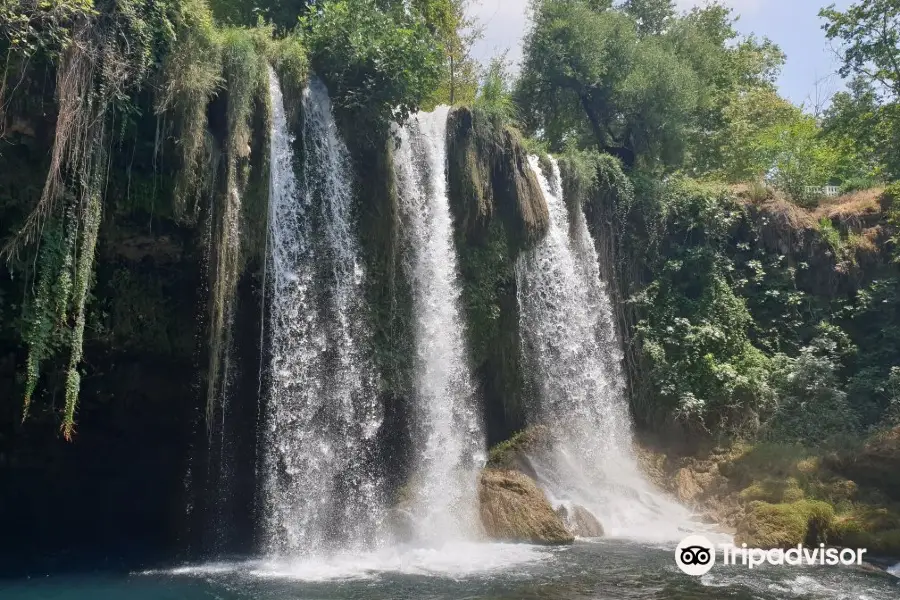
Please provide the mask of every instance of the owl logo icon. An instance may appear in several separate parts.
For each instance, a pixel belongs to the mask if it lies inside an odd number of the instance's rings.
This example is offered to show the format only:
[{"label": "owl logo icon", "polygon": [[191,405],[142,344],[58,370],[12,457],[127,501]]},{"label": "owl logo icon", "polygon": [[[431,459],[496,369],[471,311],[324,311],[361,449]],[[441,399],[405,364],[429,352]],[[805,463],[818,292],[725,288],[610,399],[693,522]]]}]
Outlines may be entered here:
[{"label": "owl logo icon", "polygon": [[685,573],[689,575],[698,576],[706,574],[712,567],[715,563],[715,551],[714,546],[709,540],[702,536],[695,536],[684,538],[678,545],[675,552],[675,561],[677,566]]}]

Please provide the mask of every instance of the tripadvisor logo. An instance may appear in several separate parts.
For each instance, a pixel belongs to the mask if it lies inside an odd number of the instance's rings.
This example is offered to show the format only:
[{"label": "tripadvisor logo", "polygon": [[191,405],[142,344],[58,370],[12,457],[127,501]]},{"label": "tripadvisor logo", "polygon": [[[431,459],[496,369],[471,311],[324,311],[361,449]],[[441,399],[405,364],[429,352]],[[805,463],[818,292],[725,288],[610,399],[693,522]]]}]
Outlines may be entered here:
[{"label": "tripadvisor logo", "polygon": [[[749,548],[744,543],[740,547],[730,544],[718,544],[723,565],[740,565],[753,569],[764,564],[797,566],[806,565],[861,565],[866,549],[839,548],[827,548],[822,544],[815,548],[806,548],[801,544],[786,550],[777,548],[768,550],[757,548]],[[704,575],[711,570],[716,561],[716,549],[713,543],[703,536],[692,535],[682,540],[678,545],[675,552],[675,562],[684,573],[696,576]]]},{"label": "tripadvisor logo", "polygon": [[715,549],[712,543],[704,537],[693,535],[682,540],[678,545],[675,552],[675,561],[678,567],[685,573],[689,575],[700,576],[706,574],[712,568],[715,563]]}]

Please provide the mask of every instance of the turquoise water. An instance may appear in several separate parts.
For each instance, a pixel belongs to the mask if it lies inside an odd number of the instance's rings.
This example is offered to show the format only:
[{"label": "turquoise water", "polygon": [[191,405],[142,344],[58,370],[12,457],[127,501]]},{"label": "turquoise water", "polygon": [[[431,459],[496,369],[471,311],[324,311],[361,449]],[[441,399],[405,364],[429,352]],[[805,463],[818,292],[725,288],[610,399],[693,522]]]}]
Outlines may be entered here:
[{"label": "turquoise water", "polygon": [[0,583],[0,597],[4,600],[300,600],[360,599],[461,600],[713,599],[780,600],[855,599],[884,600],[900,598],[900,579],[874,567],[768,567],[749,571],[745,568],[719,565],[701,579],[684,575],[674,565],[672,549],[617,540],[606,540],[594,543],[580,542],[570,547],[551,549],[525,545],[465,544],[430,550],[391,550],[376,554],[340,557],[325,561],[272,562],[256,560],[212,563],[122,574],[94,574],[78,576],[50,576]]}]

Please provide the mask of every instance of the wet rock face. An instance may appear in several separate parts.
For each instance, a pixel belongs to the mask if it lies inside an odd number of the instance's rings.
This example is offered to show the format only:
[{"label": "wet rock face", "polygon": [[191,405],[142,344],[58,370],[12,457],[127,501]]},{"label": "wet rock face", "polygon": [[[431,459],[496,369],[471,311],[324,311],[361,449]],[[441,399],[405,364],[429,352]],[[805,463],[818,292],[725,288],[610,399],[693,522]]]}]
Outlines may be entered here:
[{"label": "wet rock face", "polygon": [[491,539],[508,542],[522,542],[553,545],[558,544],[568,544],[574,541],[574,537],[533,480],[520,472],[485,469],[481,475],[479,485],[480,516],[486,535]]},{"label": "wet rock face", "polygon": [[593,514],[582,506],[577,504],[568,509],[565,505],[558,506],[556,512],[565,523],[570,532],[577,537],[590,538],[602,537],[605,533],[603,526]]}]

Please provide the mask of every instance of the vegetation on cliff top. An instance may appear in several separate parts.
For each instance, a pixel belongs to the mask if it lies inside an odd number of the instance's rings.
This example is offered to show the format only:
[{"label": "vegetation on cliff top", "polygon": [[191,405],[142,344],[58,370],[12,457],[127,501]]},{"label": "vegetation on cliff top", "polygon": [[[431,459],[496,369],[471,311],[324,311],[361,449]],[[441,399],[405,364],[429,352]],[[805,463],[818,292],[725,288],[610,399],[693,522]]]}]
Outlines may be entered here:
[{"label": "vegetation on cliff top", "polygon": [[[265,0],[249,11],[249,3],[220,0],[111,1],[99,0],[27,1],[0,5],[0,46],[7,58],[0,88],[0,130],[19,139],[34,128],[35,105],[53,105],[51,160],[42,192],[5,243],[11,269],[36,280],[24,317],[23,337],[28,348],[25,389],[25,414],[39,390],[41,367],[63,349],[69,352],[66,399],[62,412],[63,434],[68,440],[74,431],[86,304],[91,298],[94,246],[103,215],[131,201],[106,197],[111,153],[126,145],[142,143],[147,121],[155,118],[153,193],[142,209],[192,227],[201,219],[213,220],[213,254],[210,258],[209,381],[217,380],[237,278],[249,258],[259,255],[265,222],[264,155],[250,156],[251,148],[264,149],[268,130],[267,62],[276,68],[287,96],[297,99],[312,65],[327,82],[339,108],[367,123],[366,130],[384,128],[392,119],[404,119],[426,101],[434,102],[441,84],[450,95],[471,96],[473,69],[466,53],[473,37],[459,0],[422,0],[406,11],[404,3],[364,0],[324,2],[312,10],[305,4]],[[52,100],[35,84],[43,73],[56,74]],[[159,189],[156,183],[168,168],[177,174]]]}]

